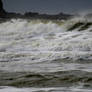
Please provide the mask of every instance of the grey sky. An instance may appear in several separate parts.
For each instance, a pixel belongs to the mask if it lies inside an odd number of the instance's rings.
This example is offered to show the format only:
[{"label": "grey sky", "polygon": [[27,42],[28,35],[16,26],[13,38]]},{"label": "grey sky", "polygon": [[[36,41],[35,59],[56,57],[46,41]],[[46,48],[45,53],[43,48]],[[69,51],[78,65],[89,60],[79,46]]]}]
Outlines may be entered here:
[{"label": "grey sky", "polygon": [[24,12],[31,11],[43,13],[52,13],[50,14],[62,12],[69,13],[76,13],[80,11],[92,11],[92,0],[3,0],[4,4],[4,8],[8,11],[9,11],[13,12],[11,11],[23,13]]}]

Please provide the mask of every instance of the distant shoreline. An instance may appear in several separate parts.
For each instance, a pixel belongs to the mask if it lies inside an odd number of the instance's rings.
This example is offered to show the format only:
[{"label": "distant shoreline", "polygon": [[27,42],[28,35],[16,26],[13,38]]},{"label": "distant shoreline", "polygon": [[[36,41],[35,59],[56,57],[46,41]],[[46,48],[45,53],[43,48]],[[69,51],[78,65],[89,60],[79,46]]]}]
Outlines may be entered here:
[{"label": "distant shoreline", "polygon": [[0,18],[5,19],[17,18],[30,19],[30,18],[34,19],[32,18],[37,19],[44,19],[57,20],[58,19],[59,20],[63,19],[66,20],[72,17],[73,17],[73,15],[61,13],[53,15],[47,14],[40,14],[36,12],[26,12],[25,14],[15,13],[11,13],[5,12],[7,13],[2,13],[4,14],[0,15]]}]

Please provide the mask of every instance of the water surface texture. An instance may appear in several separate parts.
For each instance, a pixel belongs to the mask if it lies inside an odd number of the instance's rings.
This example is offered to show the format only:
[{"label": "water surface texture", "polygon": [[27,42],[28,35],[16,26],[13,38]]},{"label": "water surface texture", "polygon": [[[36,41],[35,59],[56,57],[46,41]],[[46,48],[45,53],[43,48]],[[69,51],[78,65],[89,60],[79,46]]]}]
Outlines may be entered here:
[{"label": "water surface texture", "polygon": [[44,20],[40,20],[12,19],[3,23],[0,24],[0,92],[92,92],[92,22],[90,19],[80,18],[74,18],[72,19],[67,21],[55,20],[57,21]]}]

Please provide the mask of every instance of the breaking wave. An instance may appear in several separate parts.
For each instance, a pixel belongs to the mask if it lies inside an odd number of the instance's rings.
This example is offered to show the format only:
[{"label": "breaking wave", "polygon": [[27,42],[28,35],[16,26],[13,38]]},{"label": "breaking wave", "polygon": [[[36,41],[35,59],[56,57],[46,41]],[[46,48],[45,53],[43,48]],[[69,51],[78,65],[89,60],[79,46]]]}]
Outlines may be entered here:
[{"label": "breaking wave", "polygon": [[71,59],[76,60],[80,59],[87,60],[92,60],[92,22],[87,22],[83,20],[77,21],[73,19],[74,20],[64,21],[49,21],[43,20],[45,21],[35,20],[30,21],[18,19],[16,20],[12,19],[11,21],[8,21],[4,23],[0,24],[0,51],[1,53],[0,57],[0,61],[12,61],[19,60],[20,62],[21,58],[23,62],[24,58],[28,60],[29,60],[33,58],[37,60],[43,59],[46,60],[50,60],[59,58],[62,59]]}]

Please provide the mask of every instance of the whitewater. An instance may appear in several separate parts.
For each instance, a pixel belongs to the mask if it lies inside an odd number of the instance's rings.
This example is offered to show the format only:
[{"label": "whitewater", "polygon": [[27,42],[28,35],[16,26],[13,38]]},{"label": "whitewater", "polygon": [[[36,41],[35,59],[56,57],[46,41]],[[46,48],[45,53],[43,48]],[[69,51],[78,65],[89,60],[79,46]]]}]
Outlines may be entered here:
[{"label": "whitewater", "polygon": [[81,17],[77,17],[67,20],[51,20],[31,19],[12,19],[5,22],[0,23],[0,92],[92,92],[92,19]]}]

